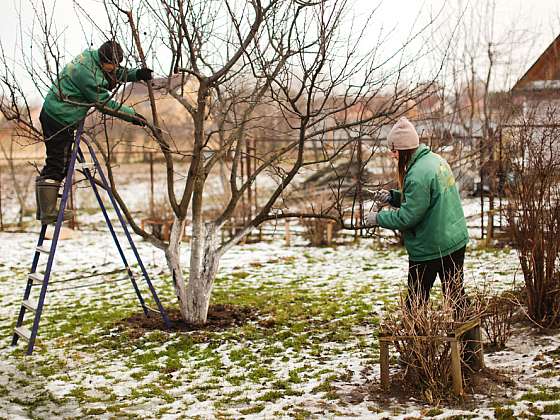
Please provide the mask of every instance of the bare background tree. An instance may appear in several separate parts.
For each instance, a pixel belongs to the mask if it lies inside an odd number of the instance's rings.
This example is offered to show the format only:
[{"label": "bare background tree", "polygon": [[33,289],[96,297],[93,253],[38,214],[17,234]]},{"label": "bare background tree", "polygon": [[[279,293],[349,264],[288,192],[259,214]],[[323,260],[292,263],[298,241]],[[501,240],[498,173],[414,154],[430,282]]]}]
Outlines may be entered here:
[{"label": "bare background tree", "polygon": [[499,128],[518,116],[520,110],[513,103],[509,89],[529,63],[528,58],[520,55],[520,51],[531,51],[536,37],[520,24],[516,16],[511,17],[505,24],[496,1],[488,1],[481,5],[461,2],[451,5],[451,16],[461,16],[459,24],[450,28],[445,26],[436,28],[433,38],[435,51],[440,50],[440,40],[447,39],[450,31],[455,30],[457,34],[449,51],[444,68],[433,96],[441,98],[441,105],[435,114],[431,103],[439,103],[436,99],[431,101],[423,112],[425,120],[432,120],[427,125],[432,135],[432,145],[434,149],[446,155],[463,190],[471,191],[480,196],[480,236],[490,242],[494,239],[494,226],[497,219],[502,227],[498,212],[500,205],[495,201],[503,196],[504,171],[501,165],[502,149]]}]

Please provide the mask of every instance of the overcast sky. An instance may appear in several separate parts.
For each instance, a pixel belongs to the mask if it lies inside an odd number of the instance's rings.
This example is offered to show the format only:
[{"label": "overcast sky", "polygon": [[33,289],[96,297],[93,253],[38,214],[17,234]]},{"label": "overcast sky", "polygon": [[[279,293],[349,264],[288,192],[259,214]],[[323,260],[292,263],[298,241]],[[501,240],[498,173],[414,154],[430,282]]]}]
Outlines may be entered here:
[{"label": "overcast sky", "polygon": [[[518,30],[525,42],[520,43],[516,56],[514,73],[520,72],[515,78],[519,78],[527,68],[560,32],[560,0],[496,0],[496,30],[498,34],[514,27]],[[375,33],[382,31],[390,35],[383,46],[389,50],[405,40],[410,33],[413,25],[419,27],[432,16],[443,10],[443,15],[452,16],[457,10],[464,10],[465,6],[470,3],[474,10],[483,10],[490,0],[380,0],[378,9],[371,25],[375,27]],[[73,0],[43,0],[50,12],[54,8],[54,23],[61,34],[61,41],[64,46],[65,58],[70,59],[84,49],[92,42],[96,48],[99,42],[92,25],[77,17]],[[33,26],[35,12],[32,5],[37,8],[42,2],[35,0],[2,0],[3,11],[0,15],[0,39],[8,56],[12,57],[17,54],[21,48],[21,33],[24,40],[37,29]],[[102,26],[105,22],[105,14],[101,0],[78,0],[79,4]],[[351,5],[351,11],[359,20],[365,11],[370,9],[375,0],[348,0]],[[32,87],[28,82],[24,82],[26,89],[31,92]],[[24,47],[28,48],[29,43],[24,41]],[[439,25],[446,25],[440,18]],[[348,31],[352,30],[352,25],[348,25]]]}]

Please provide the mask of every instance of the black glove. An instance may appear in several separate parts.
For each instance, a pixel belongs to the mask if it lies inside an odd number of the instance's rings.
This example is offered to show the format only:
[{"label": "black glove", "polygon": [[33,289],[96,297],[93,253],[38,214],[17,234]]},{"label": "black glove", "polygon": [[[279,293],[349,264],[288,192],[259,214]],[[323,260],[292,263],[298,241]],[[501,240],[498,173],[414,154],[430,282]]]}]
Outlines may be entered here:
[{"label": "black glove", "polygon": [[139,126],[145,126],[147,125],[147,121],[145,117],[139,113],[135,112],[132,121],[133,124]]},{"label": "black glove", "polygon": [[137,80],[147,81],[152,80],[153,76],[152,75],[153,71],[151,69],[147,68],[141,68],[136,71],[136,76]]}]

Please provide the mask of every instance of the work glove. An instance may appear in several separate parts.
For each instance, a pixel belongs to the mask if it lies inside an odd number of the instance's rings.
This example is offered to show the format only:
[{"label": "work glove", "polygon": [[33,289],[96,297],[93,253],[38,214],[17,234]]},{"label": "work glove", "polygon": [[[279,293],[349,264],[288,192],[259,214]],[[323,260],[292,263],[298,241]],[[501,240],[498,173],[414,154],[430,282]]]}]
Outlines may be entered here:
[{"label": "work glove", "polygon": [[152,80],[153,76],[152,77],[153,70],[152,70],[148,68],[141,68],[136,71],[136,76],[137,80],[146,81]]},{"label": "work glove", "polygon": [[391,198],[391,194],[390,191],[383,189],[379,189],[381,190],[377,190],[374,194],[373,200],[380,203],[384,204],[389,202]]},{"label": "work glove", "polygon": [[378,225],[377,218],[378,212],[376,211],[372,211],[368,213],[365,218],[365,223],[367,227],[379,226]]},{"label": "work glove", "polygon": [[132,121],[133,124],[138,126],[142,126],[142,127],[147,125],[147,121],[145,117],[139,113],[135,112]]}]

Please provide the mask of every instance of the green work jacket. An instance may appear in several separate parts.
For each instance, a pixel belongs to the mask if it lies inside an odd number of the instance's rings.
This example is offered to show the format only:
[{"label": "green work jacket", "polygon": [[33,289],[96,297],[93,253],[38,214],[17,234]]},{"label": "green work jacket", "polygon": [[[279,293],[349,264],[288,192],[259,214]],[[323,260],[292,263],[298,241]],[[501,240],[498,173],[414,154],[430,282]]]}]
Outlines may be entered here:
[{"label": "green work jacket", "polygon": [[440,156],[432,152],[426,145],[421,144],[411,158],[404,180],[404,200],[399,190],[391,190],[391,203],[399,209],[382,211],[378,214],[377,221],[379,226],[403,232],[405,245],[411,261],[426,261],[446,256],[458,250],[466,245],[468,241],[468,232],[459,194],[453,174],[447,162]]},{"label": "green work jacket", "polygon": [[[89,109],[94,106],[104,113],[113,115],[128,121],[132,121],[128,117],[134,115],[134,109],[110,98],[109,83],[101,67],[97,50],[86,50],[65,66],[50,89],[45,99],[43,106],[44,111],[53,119],[64,125],[73,125],[85,117]],[[122,82],[137,81],[136,69],[131,70],[120,67],[116,70],[117,79]]]}]

